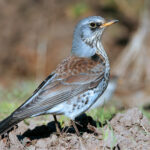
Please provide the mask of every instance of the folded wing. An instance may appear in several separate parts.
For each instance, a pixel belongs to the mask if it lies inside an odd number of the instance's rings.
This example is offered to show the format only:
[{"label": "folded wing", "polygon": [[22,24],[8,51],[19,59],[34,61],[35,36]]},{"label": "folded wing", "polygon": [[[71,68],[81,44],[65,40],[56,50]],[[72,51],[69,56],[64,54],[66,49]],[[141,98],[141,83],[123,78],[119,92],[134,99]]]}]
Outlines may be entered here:
[{"label": "folded wing", "polygon": [[72,97],[76,96],[83,92],[96,87],[100,82],[104,76],[105,64],[97,61],[91,60],[88,58],[81,58],[69,57],[68,59],[63,62],[62,63],[62,64],[57,67],[56,72],[50,75],[50,77],[45,80],[34,93],[32,97],[30,98],[21,106],[14,112],[13,116],[19,118],[24,118],[32,116],[32,115],[41,114],[52,108],[58,104],[59,104],[65,101],[69,101]]}]

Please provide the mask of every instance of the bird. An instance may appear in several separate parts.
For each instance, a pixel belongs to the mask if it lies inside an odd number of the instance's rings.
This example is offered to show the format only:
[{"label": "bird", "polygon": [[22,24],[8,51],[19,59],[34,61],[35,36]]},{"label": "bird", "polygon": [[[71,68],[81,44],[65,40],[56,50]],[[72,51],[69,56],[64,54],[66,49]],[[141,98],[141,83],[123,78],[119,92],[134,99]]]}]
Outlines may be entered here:
[{"label": "bird", "polygon": [[75,118],[81,114],[87,111],[98,99],[102,95],[105,90],[107,86],[109,81],[110,69],[109,60],[107,55],[103,47],[101,40],[102,34],[105,28],[117,22],[118,20],[107,21],[100,16],[90,16],[79,21],[74,30],[72,44],[71,52],[69,56],[64,59],[56,68],[39,86],[28,99],[5,119],[0,122],[0,135],[3,135],[14,126],[21,121],[27,118],[34,117],[47,114],[53,114],[57,128],[58,126],[56,115],[65,115],[70,119],[75,130],[77,135],[81,136],[75,123]]}]

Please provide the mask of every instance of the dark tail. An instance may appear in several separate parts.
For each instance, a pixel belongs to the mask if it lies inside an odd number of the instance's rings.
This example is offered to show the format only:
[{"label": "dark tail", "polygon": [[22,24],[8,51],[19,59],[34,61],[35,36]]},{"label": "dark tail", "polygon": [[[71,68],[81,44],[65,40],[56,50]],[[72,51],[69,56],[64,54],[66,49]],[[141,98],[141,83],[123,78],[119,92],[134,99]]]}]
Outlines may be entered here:
[{"label": "dark tail", "polygon": [[12,127],[21,121],[21,120],[18,119],[13,117],[13,115],[11,115],[5,119],[4,120],[0,122],[0,135],[2,135],[12,128]]}]

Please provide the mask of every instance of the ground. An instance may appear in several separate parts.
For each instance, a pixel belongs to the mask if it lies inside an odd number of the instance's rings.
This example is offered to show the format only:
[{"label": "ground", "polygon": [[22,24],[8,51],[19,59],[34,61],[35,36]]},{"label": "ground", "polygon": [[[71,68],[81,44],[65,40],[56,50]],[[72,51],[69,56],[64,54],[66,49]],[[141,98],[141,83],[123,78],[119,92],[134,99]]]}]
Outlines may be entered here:
[{"label": "ground", "polygon": [[0,150],[12,150],[17,149],[22,150],[26,149],[31,150],[71,150],[96,150],[100,149],[109,150],[149,150],[150,146],[150,125],[147,119],[138,108],[129,109],[123,113],[119,113],[106,123],[102,125],[96,126],[96,122],[90,116],[83,115],[77,119],[83,127],[78,126],[82,136],[78,137],[75,133],[74,130],[71,126],[68,130],[68,127],[64,127],[62,130],[62,135],[58,136],[56,133],[54,122],[49,122],[48,124],[44,125],[37,126],[35,122],[31,122],[27,123],[23,122],[19,123],[18,128],[14,130],[9,133],[8,137],[1,139],[0,144]]}]

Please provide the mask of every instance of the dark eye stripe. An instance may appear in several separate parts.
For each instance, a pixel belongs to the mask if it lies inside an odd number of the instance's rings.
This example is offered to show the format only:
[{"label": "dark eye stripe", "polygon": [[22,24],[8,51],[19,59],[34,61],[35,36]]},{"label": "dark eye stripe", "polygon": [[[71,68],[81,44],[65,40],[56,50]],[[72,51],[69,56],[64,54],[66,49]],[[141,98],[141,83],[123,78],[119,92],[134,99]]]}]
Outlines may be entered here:
[{"label": "dark eye stripe", "polygon": [[99,22],[98,23],[92,22],[89,24],[91,28],[96,28],[100,26],[101,25],[103,24]]},{"label": "dark eye stripe", "polygon": [[96,23],[97,26],[101,26],[103,24],[101,23]]}]

